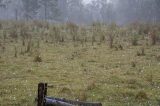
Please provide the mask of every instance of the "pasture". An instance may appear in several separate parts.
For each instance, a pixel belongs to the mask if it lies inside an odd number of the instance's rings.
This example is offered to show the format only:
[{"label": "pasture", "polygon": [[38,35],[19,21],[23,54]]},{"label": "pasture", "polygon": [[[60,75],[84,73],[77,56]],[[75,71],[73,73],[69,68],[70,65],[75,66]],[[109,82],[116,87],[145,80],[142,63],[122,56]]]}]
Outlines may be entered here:
[{"label": "pasture", "polygon": [[27,22],[29,23],[8,21],[9,22],[0,22],[0,106],[35,106],[35,98],[37,95],[37,84],[40,82],[47,82],[49,85],[49,95],[52,95],[56,97],[62,97],[75,100],[78,99],[84,101],[95,101],[102,102],[103,106],[156,106],[160,105],[160,42],[156,39],[160,38],[160,25],[151,25],[135,24],[123,27],[120,27],[114,24],[110,25],[106,25],[95,23],[89,26],[80,26],[70,23],[63,25],[56,25],[43,22]]}]

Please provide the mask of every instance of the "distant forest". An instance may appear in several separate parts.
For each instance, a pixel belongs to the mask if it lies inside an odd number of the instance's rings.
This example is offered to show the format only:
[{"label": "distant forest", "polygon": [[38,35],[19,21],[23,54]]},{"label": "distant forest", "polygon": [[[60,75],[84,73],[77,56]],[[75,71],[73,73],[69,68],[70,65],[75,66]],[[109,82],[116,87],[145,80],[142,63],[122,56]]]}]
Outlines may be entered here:
[{"label": "distant forest", "polygon": [[121,24],[135,22],[139,21],[142,22],[151,22],[155,23],[160,22],[160,0],[112,0],[106,1],[108,0],[93,0],[89,3],[85,4],[83,0],[0,0],[0,19],[3,20],[27,20],[25,21],[34,20],[42,20],[56,22],[73,22],[78,24],[82,24],[86,23],[88,24],[94,22],[110,23],[114,22],[117,23]]}]

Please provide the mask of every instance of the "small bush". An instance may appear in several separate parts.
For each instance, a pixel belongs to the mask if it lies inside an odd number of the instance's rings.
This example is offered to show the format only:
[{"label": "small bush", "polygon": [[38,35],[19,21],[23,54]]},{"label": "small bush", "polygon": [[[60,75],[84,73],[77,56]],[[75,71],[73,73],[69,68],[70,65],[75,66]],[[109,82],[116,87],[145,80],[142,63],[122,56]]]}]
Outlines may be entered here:
[{"label": "small bush", "polygon": [[10,37],[16,40],[17,40],[18,37],[17,30],[13,28],[13,29],[10,30]]},{"label": "small bush", "polygon": [[156,58],[157,61],[160,61],[160,55],[157,55]]},{"label": "small bush", "polygon": [[14,57],[18,58],[17,57],[17,47],[15,45],[15,52]]},{"label": "small bush", "polygon": [[103,35],[101,36],[100,37],[100,43],[104,42],[105,40],[105,36]]},{"label": "small bush", "polygon": [[61,32],[59,27],[54,26],[50,31],[49,34],[51,36],[52,40],[53,43],[54,39],[57,43],[58,42],[61,40],[60,35]]},{"label": "small bush", "polygon": [[4,53],[6,50],[6,48],[4,44],[2,47],[2,52]]},{"label": "small bush", "polygon": [[148,94],[147,96],[146,92],[143,91],[139,91],[136,95],[136,100],[147,100],[148,98]]},{"label": "small bush", "polygon": [[151,44],[154,45],[156,44],[157,39],[156,32],[154,31],[150,31],[152,32],[148,32],[150,33],[148,34],[151,39]]},{"label": "small bush", "polygon": [[3,40],[5,41],[7,37],[7,33],[4,29],[3,34]]},{"label": "small bush", "polygon": [[28,53],[32,51],[33,44],[34,43],[30,40],[27,45],[26,53]]},{"label": "small bush", "polygon": [[136,67],[136,62],[132,61],[131,64],[132,67]]},{"label": "small bush", "polygon": [[28,39],[29,37],[28,28],[24,26],[21,28],[20,29],[20,36],[24,39]]},{"label": "small bush", "polygon": [[34,58],[34,62],[42,62],[42,59],[39,55]]},{"label": "small bush", "polygon": [[68,22],[67,25],[67,30],[70,32],[68,33],[72,36],[72,40],[74,43],[77,39],[77,36],[79,28],[78,25],[74,24],[75,23]]},{"label": "small bush", "polygon": [[25,46],[25,39],[22,40],[22,45]]},{"label": "small bush", "polygon": [[114,36],[113,35],[109,35],[109,47],[112,48],[113,48],[113,46]]},{"label": "small bush", "polygon": [[0,22],[0,29],[2,29],[2,24]]},{"label": "small bush", "polygon": [[137,46],[138,44],[138,39],[135,35],[131,40],[131,42],[133,46]]},{"label": "small bush", "polygon": [[140,51],[137,51],[137,56],[145,56],[145,52],[144,48],[141,48]]},{"label": "small bush", "polygon": [[141,56],[141,54],[138,50],[137,52],[137,56]]},{"label": "small bush", "polygon": [[151,85],[153,86],[154,84],[154,80],[153,82],[154,77],[152,71],[149,75],[148,74],[146,78],[147,80],[150,84]]},{"label": "small bush", "polygon": [[120,44],[116,46],[115,47],[116,52],[118,50],[123,50],[123,46]]},{"label": "small bush", "polygon": [[67,95],[71,94],[71,89],[67,87],[64,87],[60,89],[59,93],[65,94],[69,94]]},{"label": "small bush", "polygon": [[86,90],[92,90],[96,87],[95,82],[96,81],[93,81],[89,82],[89,84],[87,86]]},{"label": "small bush", "polygon": [[141,55],[144,56],[145,55],[145,51],[144,48],[141,48]]},{"label": "small bush", "polygon": [[81,101],[86,101],[87,99],[87,95],[86,91],[80,91],[78,96],[78,100]]},{"label": "small bush", "polygon": [[95,36],[92,36],[92,47],[94,44],[94,42],[96,42]]},{"label": "small bush", "polygon": [[121,50],[123,50],[123,46],[121,45],[122,44],[118,45],[118,48]]}]

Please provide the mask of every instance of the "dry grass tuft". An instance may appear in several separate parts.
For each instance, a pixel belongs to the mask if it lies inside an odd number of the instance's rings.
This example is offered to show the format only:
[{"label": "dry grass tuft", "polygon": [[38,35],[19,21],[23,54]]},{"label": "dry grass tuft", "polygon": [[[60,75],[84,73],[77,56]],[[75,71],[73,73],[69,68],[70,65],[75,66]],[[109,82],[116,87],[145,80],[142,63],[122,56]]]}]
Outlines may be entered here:
[{"label": "dry grass tuft", "polygon": [[148,100],[149,99],[147,93],[143,91],[139,91],[136,95],[136,100],[140,101],[143,100]]},{"label": "dry grass tuft", "polygon": [[42,60],[41,56],[37,55],[39,56],[37,56],[34,58],[34,62],[42,62]]}]

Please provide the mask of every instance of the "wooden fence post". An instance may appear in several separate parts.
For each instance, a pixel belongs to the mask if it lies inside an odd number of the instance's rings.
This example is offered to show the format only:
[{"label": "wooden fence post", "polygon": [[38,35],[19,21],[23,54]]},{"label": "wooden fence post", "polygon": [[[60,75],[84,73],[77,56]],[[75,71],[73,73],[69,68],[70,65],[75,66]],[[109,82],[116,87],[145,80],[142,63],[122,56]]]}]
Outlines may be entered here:
[{"label": "wooden fence post", "polygon": [[45,106],[45,98],[47,94],[47,83],[39,83],[38,86],[38,101],[37,106]]}]

